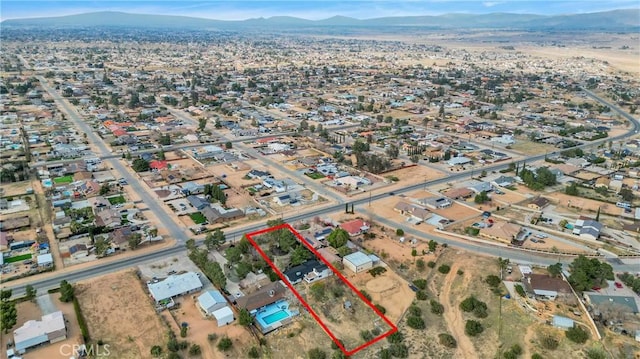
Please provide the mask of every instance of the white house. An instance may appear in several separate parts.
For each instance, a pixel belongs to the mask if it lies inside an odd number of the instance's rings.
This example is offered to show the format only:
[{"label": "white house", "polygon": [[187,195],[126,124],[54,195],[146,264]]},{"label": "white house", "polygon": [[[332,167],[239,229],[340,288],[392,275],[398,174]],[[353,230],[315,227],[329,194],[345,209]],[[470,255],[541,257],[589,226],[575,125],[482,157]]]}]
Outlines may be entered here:
[{"label": "white house", "polygon": [[343,265],[347,268],[351,270],[352,272],[357,273],[367,270],[373,267],[373,263],[372,259],[363,252],[358,251],[343,257]]},{"label": "white house", "polygon": [[501,135],[503,136],[493,137],[491,138],[491,142],[499,143],[502,144],[507,145],[511,145],[515,144],[515,140],[512,135]]},{"label": "white house", "polygon": [[464,165],[472,163],[473,161],[469,158],[463,156],[459,156],[457,157],[453,157],[446,163],[450,166]]},{"label": "white house", "polygon": [[58,311],[42,316],[42,320],[30,320],[26,322],[19,328],[14,331],[14,341],[16,351],[21,354],[25,353],[26,349],[45,343],[53,343],[61,341],[67,338],[67,331],[62,311]]},{"label": "white house", "polygon": [[202,289],[203,286],[198,275],[193,272],[188,272],[180,275],[172,275],[161,281],[154,281],[147,283],[148,289],[151,294],[157,303],[165,300],[169,300],[175,297],[186,294],[196,292]]}]

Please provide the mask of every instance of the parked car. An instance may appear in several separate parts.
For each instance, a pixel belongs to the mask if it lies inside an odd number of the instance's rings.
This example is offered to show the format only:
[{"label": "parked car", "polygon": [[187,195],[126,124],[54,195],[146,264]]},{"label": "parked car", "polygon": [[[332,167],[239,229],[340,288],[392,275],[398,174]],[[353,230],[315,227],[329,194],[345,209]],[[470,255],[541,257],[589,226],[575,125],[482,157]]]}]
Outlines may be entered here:
[{"label": "parked car", "polygon": [[620,289],[624,288],[623,287],[622,283],[618,282],[616,282],[614,283],[616,288]]}]

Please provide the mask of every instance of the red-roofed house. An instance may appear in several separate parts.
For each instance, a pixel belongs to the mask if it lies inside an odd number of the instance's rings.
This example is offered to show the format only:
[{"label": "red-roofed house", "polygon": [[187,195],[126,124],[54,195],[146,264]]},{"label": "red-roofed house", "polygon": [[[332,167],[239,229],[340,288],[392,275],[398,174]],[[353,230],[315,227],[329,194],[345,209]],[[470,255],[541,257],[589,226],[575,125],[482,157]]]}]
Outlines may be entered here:
[{"label": "red-roofed house", "polygon": [[277,139],[276,137],[267,137],[269,138],[265,138],[257,139],[256,142],[258,144],[265,144],[270,143],[278,140]]},{"label": "red-roofed house", "polygon": [[117,137],[123,136],[127,134],[127,132],[125,130],[121,129],[117,129],[113,131],[113,135],[115,135]]},{"label": "red-roofed house", "polygon": [[357,219],[351,221],[340,224],[340,227],[349,233],[350,236],[354,236],[367,232],[370,228],[368,224],[362,220],[361,219]]},{"label": "red-roofed house", "polygon": [[153,160],[155,161],[151,161],[149,165],[151,169],[160,170],[168,168],[168,162],[164,160]]}]

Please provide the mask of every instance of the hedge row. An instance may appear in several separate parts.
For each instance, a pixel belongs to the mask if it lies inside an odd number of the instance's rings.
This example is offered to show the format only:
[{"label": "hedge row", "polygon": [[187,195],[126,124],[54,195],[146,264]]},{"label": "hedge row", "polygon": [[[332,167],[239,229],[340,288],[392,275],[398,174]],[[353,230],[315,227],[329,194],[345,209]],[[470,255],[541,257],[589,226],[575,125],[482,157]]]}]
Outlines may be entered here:
[{"label": "hedge row", "polygon": [[85,342],[86,343],[90,342],[90,337],[88,328],[84,317],[80,308],[79,301],[74,295],[73,299],[73,303],[74,309],[80,329]]}]

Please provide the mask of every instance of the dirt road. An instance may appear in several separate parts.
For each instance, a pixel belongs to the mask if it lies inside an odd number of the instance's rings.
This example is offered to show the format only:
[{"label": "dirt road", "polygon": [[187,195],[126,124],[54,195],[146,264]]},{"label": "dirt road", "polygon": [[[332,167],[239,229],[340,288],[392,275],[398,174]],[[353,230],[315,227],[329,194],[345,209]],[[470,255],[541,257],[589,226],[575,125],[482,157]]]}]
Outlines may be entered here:
[{"label": "dirt road", "polygon": [[[444,284],[440,291],[439,300],[444,306],[445,310],[443,315],[450,332],[457,341],[457,357],[462,358],[472,358],[477,357],[476,351],[474,345],[465,333],[465,321],[459,307],[457,302],[452,302],[451,292],[453,283],[456,278],[459,267],[459,263],[454,263],[451,267],[450,271],[444,280]],[[470,279],[469,275],[465,273],[463,275],[463,282],[462,286],[466,287]],[[432,287],[432,291],[436,292]]]}]

